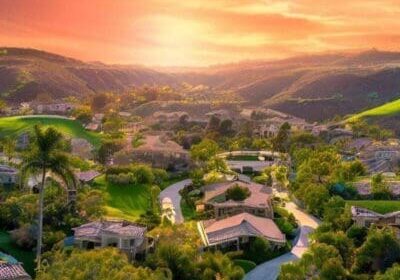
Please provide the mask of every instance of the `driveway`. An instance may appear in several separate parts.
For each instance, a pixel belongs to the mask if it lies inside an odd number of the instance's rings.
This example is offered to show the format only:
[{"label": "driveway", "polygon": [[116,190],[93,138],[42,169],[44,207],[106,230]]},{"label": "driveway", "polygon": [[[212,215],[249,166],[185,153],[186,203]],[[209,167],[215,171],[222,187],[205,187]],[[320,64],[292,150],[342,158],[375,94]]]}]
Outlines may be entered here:
[{"label": "driveway", "polygon": [[245,280],[277,280],[280,270],[280,266],[285,263],[299,259],[308,248],[309,244],[308,235],[316,229],[320,223],[320,221],[314,217],[308,214],[301,209],[296,206],[293,202],[288,202],[285,206],[286,209],[294,215],[300,226],[300,233],[295,241],[295,245],[290,252],[271,260],[259,265],[245,276]]},{"label": "driveway", "polygon": [[170,199],[174,207],[174,213],[175,223],[178,224],[183,222],[184,220],[182,213],[180,204],[181,200],[181,196],[179,193],[180,189],[181,190],[186,186],[192,183],[192,179],[188,179],[181,181],[171,185],[166,188],[160,193],[159,198],[159,199],[162,204],[163,199],[168,198]]}]

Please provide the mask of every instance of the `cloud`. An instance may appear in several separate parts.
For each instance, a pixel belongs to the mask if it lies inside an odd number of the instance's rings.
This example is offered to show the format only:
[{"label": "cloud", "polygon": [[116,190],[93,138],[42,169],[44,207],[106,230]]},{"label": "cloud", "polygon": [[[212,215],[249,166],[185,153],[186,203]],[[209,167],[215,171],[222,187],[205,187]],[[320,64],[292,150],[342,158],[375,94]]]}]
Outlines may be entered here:
[{"label": "cloud", "polygon": [[152,0],[142,1],[120,0],[96,0],[74,1],[54,0],[50,1],[32,0],[0,0],[0,41],[5,45],[39,48],[87,60],[99,60],[111,63],[136,63],[152,65],[188,65],[192,66],[205,65],[252,59],[272,59],[286,57],[303,53],[350,49],[367,49],[375,47],[382,49],[398,50],[400,31],[400,7],[397,0],[338,0],[334,1],[320,0],[220,0],[216,1],[194,0]]}]

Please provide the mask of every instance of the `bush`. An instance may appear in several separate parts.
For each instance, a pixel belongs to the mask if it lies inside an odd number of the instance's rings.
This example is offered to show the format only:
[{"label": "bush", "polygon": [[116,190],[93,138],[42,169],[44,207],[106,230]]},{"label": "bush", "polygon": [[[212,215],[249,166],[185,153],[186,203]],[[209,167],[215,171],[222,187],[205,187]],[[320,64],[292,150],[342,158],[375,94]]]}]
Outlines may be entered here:
[{"label": "bush", "polygon": [[274,220],[279,229],[286,235],[292,237],[293,235],[294,229],[295,229],[291,223],[284,218],[278,218]]},{"label": "bush", "polygon": [[127,185],[133,182],[132,175],[131,173],[122,173],[118,174],[111,174],[107,176],[107,181],[111,183],[123,185]]},{"label": "bush", "polygon": [[241,187],[240,185],[236,184],[235,184],[226,191],[226,194],[227,200],[231,199],[235,201],[242,201],[248,197],[249,197],[251,193],[247,187]]},{"label": "bush", "polygon": [[12,231],[11,232],[11,239],[20,247],[26,249],[32,249],[36,243],[36,241],[34,235],[34,231],[30,225],[22,225],[21,227]]},{"label": "bush", "polygon": [[256,237],[250,244],[249,248],[245,250],[244,255],[245,259],[251,260],[257,264],[263,263],[264,262],[270,259],[273,255],[272,248],[271,250],[270,244],[268,241],[262,238]]}]

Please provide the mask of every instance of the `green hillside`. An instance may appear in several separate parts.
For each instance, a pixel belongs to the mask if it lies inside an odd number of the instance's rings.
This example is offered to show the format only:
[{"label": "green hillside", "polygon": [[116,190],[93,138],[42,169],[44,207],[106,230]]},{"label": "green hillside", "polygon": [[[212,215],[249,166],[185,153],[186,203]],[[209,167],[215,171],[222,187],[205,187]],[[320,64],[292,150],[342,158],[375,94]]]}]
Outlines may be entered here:
[{"label": "green hillside", "polygon": [[374,117],[389,116],[393,115],[398,114],[400,113],[400,99],[393,101],[377,107],[364,111],[354,115],[351,116],[346,120],[351,121],[357,119],[368,117]]},{"label": "green hillside", "polygon": [[8,117],[0,118],[0,137],[6,136],[10,136],[12,137],[17,136],[23,132],[29,131],[33,129],[34,125],[38,124],[43,126],[45,128],[50,126],[54,127],[64,134],[70,137],[79,138],[83,138],[87,140],[95,146],[99,146],[101,141],[101,137],[98,133],[86,131],[84,127],[77,121],[57,116],[37,115],[31,115],[29,116],[20,116]]}]

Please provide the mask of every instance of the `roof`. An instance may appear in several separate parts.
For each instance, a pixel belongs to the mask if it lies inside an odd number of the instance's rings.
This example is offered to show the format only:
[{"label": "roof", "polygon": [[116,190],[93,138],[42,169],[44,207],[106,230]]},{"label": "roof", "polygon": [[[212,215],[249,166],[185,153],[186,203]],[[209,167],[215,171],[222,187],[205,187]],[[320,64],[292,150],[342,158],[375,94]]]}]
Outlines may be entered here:
[{"label": "roof", "polygon": [[381,214],[368,209],[356,206],[352,206],[351,209],[351,211],[353,218],[356,217],[370,217],[383,218],[387,218],[395,216],[400,215],[400,211],[397,211],[384,214]]},{"label": "roof", "polygon": [[133,237],[137,238],[139,237],[143,237],[147,229],[146,227],[141,226],[123,221],[96,221],[98,222],[93,222],[82,225],[79,227],[73,228],[75,238],[97,240],[101,240],[102,234],[113,234],[120,235],[128,237]]},{"label": "roof", "polygon": [[31,277],[26,273],[21,264],[14,264],[2,262],[0,262],[0,280],[6,280],[25,279],[31,279]]},{"label": "roof", "polygon": [[101,175],[102,174],[95,170],[90,170],[88,171],[80,172],[76,173],[76,175],[79,180],[84,182],[88,182],[92,180]]},{"label": "roof", "polygon": [[0,165],[0,173],[16,174],[18,171],[18,170],[12,167],[5,165]]},{"label": "roof", "polygon": [[243,236],[254,236],[263,237],[268,240],[281,243],[286,241],[285,235],[281,232],[272,219],[262,217],[258,217],[248,213],[243,213],[220,220],[211,220],[203,221],[203,227],[206,238],[206,245],[212,245],[222,243]]},{"label": "roof", "polygon": [[165,139],[159,135],[146,135],[144,141],[143,139],[144,144],[143,144],[133,150],[142,151],[161,152],[176,152],[183,153],[187,154],[188,152],[183,149],[179,144],[173,141]]},{"label": "roof", "polygon": [[[240,181],[229,182],[219,183],[208,185],[204,187],[204,200],[214,205],[223,206],[229,206],[244,205],[254,207],[259,207],[266,208],[269,204],[270,196],[270,192],[268,188],[262,185],[258,184],[252,182],[248,183]],[[210,202],[214,198],[225,193],[228,189],[235,185],[239,185],[239,186],[248,188],[250,192],[250,196],[242,201],[238,201],[228,200],[224,202]]]}]

